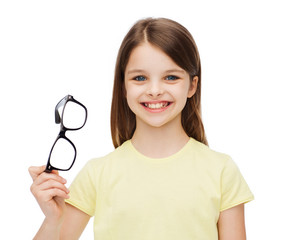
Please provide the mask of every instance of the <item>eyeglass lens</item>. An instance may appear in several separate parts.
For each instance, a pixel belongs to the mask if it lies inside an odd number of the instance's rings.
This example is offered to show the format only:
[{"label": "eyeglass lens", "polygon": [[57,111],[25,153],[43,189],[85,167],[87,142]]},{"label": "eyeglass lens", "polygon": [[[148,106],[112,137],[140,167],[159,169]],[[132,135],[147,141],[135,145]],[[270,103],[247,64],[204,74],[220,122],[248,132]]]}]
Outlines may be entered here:
[{"label": "eyeglass lens", "polygon": [[51,166],[52,166],[59,169],[66,170],[70,168],[73,162],[75,155],[75,150],[74,148],[69,141],[63,138],[59,138],[55,143],[55,144],[52,150],[50,158],[50,162]]},{"label": "eyeglass lens", "polygon": [[86,118],[86,112],[84,108],[80,105],[74,102],[70,101],[69,100],[63,108],[59,109],[62,113],[62,110],[64,110],[62,120],[63,118],[63,126],[69,129],[76,129],[81,127],[84,125]]}]

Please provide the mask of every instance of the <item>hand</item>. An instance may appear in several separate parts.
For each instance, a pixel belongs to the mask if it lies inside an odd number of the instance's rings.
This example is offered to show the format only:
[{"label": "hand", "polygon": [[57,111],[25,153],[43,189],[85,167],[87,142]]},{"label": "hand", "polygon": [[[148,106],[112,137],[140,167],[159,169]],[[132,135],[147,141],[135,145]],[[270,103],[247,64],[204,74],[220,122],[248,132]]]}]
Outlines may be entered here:
[{"label": "hand", "polygon": [[65,204],[64,199],[69,199],[69,194],[68,196],[69,190],[65,187],[66,180],[60,176],[56,170],[52,171],[52,173],[44,173],[45,167],[46,166],[34,167],[33,166],[29,168],[29,172],[33,180],[33,183],[30,188],[32,193],[36,199],[47,220],[56,223],[60,222],[63,218],[65,210]]}]

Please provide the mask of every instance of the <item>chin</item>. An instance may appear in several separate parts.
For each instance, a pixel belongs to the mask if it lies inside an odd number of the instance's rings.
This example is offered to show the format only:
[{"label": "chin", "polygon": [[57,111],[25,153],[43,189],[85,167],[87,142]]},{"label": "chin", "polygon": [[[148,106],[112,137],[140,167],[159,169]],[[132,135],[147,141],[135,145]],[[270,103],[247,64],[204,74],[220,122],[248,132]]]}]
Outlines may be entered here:
[{"label": "chin", "polygon": [[155,129],[167,127],[176,127],[176,126],[178,122],[181,127],[181,119],[174,118],[172,119],[167,119],[169,120],[163,119],[159,120],[158,118],[157,122],[155,119],[150,119],[150,121],[145,120],[144,119],[143,124],[147,126]]}]

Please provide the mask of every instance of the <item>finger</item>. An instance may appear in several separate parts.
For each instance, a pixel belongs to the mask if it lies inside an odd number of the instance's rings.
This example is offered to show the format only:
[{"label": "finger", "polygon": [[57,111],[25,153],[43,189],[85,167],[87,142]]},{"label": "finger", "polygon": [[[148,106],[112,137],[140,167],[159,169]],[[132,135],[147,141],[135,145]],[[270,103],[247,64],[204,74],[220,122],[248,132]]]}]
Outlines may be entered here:
[{"label": "finger", "polygon": [[57,198],[61,198],[60,200],[68,199],[69,197],[69,195],[65,192],[59,189],[51,189],[47,190],[41,191],[36,192],[34,196],[39,204],[43,204]]},{"label": "finger", "polygon": [[41,192],[42,195],[41,195],[39,199],[44,202],[52,200],[54,198],[58,197],[64,199],[69,199],[69,195],[65,192],[59,189],[57,189],[53,188],[53,189],[46,190]]},{"label": "finger", "polygon": [[59,172],[56,170],[52,170],[52,174],[53,173],[57,175],[59,175]]},{"label": "finger", "polygon": [[40,185],[32,184],[30,189],[32,193],[36,198],[36,199],[41,200],[45,198],[46,200],[50,199],[56,195],[54,195],[51,194],[52,190],[58,190],[63,192],[63,197],[69,194],[69,190],[66,187],[66,186],[58,182],[51,180],[47,181]]},{"label": "finger", "polygon": [[46,167],[44,166],[32,166],[30,167],[29,167],[28,171],[29,171],[31,178],[32,176],[33,182],[43,171],[44,173],[44,171]]},{"label": "finger", "polygon": [[59,189],[67,193],[69,193],[69,191],[67,187],[63,184],[57,181],[51,179],[38,186],[38,190],[39,188],[41,191],[50,189],[55,188]]},{"label": "finger", "polygon": [[46,172],[41,173],[36,179],[35,177],[34,184],[39,185],[49,180],[53,180],[61,183],[64,184],[67,182],[65,179],[58,175],[50,173],[44,173]]},{"label": "finger", "polygon": [[63,192],[62,195],[64,199],[64,196],[69,194],[69,190],[67,190],[63,188],[55,187],[57,188],[49,188],[45,186],[41,186],[33,185],[32,184],[31,189],[30,189],[33,195],[37,200],[38,202],[47,201],[54,197],[56,195],[52,195],[52,190],[56,191],[57,189],[59,193]]}]

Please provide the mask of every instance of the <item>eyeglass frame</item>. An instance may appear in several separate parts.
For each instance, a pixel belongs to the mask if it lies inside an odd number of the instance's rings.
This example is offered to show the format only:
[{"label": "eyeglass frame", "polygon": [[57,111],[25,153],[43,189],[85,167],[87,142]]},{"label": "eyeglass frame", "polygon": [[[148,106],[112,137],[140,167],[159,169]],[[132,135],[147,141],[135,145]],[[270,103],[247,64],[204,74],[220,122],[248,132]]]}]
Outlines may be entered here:
[{"label": "eyeglass frame", "polygon": [[[75,131],[81,129],[85,124],[87,120],[87,109],[83,104],[78,101],[74,99],[72,95],[67,95],[62,99],[58,102],[55,108],[55,122],[56,124],[60,124],[60,130],[54,143],[50,151],[46,167],[45,172],[50,173],[54,170],[63,171],[67,171],[71,169],[76,159],[77,153],[76,148],[72,141],[68,138],[65,135],[66,131]],[[51,165],[50,161],[51,157],[51,155],[55,146],[59,139],[61,139],[61,138],[66,140],[70,143],[74,150],[74,157],[71,165],[67,169],[63,169],[57,168]],[[63,119],[64,111],[66,104],[70,101],[71,101],[79,105],[84,108],[85,112],[85,118],[84,122],[82,126],[77,128],[66,128],[63,123]],[[63,106],[61,117],[58,109]]]}]

